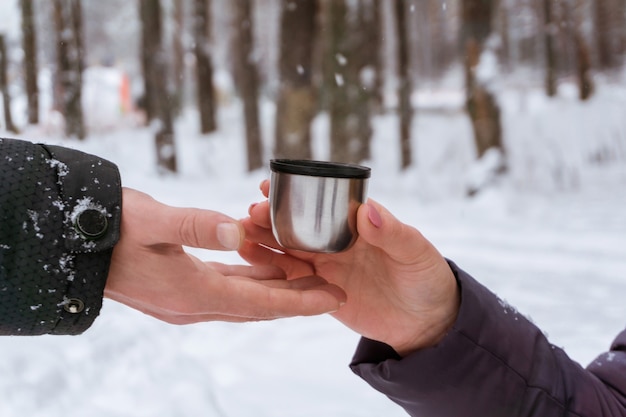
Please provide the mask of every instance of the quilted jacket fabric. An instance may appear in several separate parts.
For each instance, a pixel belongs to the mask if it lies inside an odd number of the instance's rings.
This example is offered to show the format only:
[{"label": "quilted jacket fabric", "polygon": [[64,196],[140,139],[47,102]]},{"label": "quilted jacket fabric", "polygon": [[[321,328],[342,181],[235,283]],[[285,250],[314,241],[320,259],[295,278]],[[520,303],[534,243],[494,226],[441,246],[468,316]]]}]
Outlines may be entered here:
[{"label": "quilted jacket fabric", "polygon": [[412,416],[421,417],[626,417],[626,330],[620,333],[611,346],[611,350],[599,356],[586,368],[569,358],[563,350],[551,344],[540,330],[515,309],[499,298],[451,262],[461,290],[462,302],[456,324],[437,346],[421,350],[402,358],[389,345],[362,338],[351,365],[352,369],[372,386],[403,407]]},{"label": "quilted jacket fabric", "polygon": [[78,334],[84,332],[93,322],[99,313],[113,247],[118,240],[121,214],[121,183],[117,166],[97,157],[63,147],[37,144],[13,139],[0,139],[0,335]]}]

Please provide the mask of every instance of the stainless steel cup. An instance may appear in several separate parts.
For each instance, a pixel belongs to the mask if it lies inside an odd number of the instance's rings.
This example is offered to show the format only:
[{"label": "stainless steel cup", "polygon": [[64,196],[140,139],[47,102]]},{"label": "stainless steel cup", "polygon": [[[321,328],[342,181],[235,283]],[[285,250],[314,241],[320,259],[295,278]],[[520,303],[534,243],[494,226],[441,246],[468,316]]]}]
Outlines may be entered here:
[{"label": "stainless steel cup", "polygon": [[282,247],[310,252],[331,253],[343,251],[352,246],[358,235],[356,227],[356,213],[359,206],[366,201],[367,183],[371,173],[370,168],[358,165],[306,160],[275,159],[270,161],[271,170],[269,200],[272,229],[275,238]]}]

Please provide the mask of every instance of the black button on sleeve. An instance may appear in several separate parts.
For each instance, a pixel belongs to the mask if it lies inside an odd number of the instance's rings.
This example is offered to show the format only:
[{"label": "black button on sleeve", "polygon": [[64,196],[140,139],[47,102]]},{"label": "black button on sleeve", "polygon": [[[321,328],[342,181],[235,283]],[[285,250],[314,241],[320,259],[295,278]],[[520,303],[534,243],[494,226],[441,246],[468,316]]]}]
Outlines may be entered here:
[{"label": "black button on sleeve", "polygon": [[106,215],[98,210],[94,209],[86,209],[77,216],[75,222],[75,228],[85,239],[97,239],[105,234],[108,226]]}]

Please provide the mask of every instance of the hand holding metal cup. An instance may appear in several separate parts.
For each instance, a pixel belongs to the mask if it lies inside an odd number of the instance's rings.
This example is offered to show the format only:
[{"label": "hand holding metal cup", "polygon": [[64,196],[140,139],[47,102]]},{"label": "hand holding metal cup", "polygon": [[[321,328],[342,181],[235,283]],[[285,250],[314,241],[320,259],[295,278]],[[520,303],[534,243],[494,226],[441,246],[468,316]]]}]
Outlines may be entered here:
[{"label": "hand holding metal cup", "polygon": [[371,174],[371,169],[360,165],[308,160],[275,159],[270,161],[271,176],[269,198],[271,223],[273,235],[281,246],[285,248],[311,252],[324,253],[340,252],[349,249],[357,239],[356,214],[359,207],[366,200],[368,180]]}]

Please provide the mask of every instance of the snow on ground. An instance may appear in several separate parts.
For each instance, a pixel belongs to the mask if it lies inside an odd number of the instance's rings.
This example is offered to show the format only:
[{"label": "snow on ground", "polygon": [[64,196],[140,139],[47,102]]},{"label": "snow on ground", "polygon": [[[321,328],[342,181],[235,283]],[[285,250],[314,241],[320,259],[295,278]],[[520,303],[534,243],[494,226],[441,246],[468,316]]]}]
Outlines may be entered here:
[{"label": "snow on ground", "polygon": [[[607,347],[626,322],[626,163],[626,94],[623,88],[604,88],[592,102],[581,104],[564,92],[552,102],[533,91],[511,91],[501,96],[511,165],[508,177],[495,183],[472,199],[465,198],[468,172],[475,168],[469,125],[464,115],[457,111],[419,113],[414,127],[416,167],[404,173],[398,172],[394,117],[386,115],[375,120],[370,196],[384,204],[402,220],[417,227],[448,256],[529,317],[576,360],[586,364]],[[107,299],[100,317],[87,333],[78,337],[6,337],[0,342],[0,416],[56,417],[77,411],[93,417],[188,416],[250,417],[361,416],[403,416],[405,412],[350,373],[347,366],[359,337],[328,316],[245,324],[207,323],[181,327],[165,324]],[[31,127],[22,137],[76,147],[108,158],[119,164],[125,186],[141,189],[165,203],[219,210],[236,217],[245,217],[249,203],[259,200],[258,183],[268,175],[267,169],[245,174],[242,124],[237,105],[220,112],[220,132],[200,138],[193,113],[187,114],[176,125],[181,172],[178,176],[157,177],[149,130],[132,128],[97,133],[83,143],[61,139]],[[326,158],[328,121],[321,115],[314,124],[316,158]],[[200,257],[225,262],[239,262],[237,254],[196,251]],[[266,138],[271,138],[272,105],[263,106]]]}]

